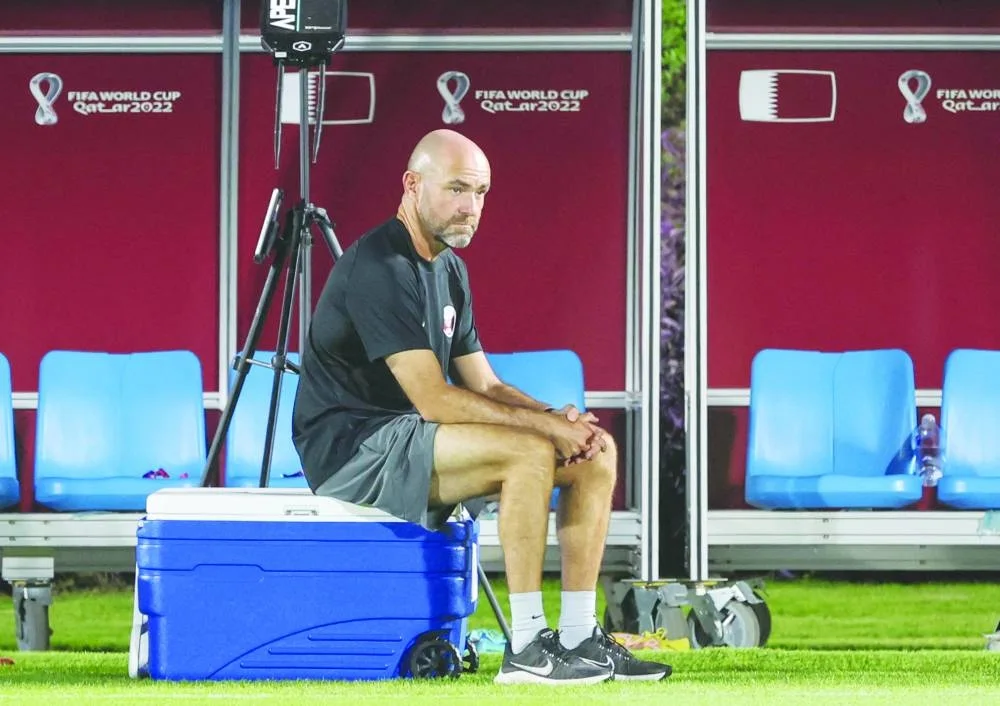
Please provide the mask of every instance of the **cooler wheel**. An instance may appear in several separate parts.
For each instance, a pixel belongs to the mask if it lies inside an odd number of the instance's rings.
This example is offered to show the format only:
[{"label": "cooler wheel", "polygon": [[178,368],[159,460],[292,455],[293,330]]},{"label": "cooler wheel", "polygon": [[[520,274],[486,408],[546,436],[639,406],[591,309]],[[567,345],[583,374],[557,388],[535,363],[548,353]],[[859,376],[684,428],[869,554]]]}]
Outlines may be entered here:
[{"label": "cooler wheel", "polygon": [[463,671],[469,673],[476,673],[479,668],[479,657],[477,649],[473,643],[466,638],[466,650],[463,659]]},{"label": "cooler wheel", "polygon": [[433,679],[449,677],[456,678],[463,672],[463,660],[456,647],[449,641],[438,638],[424,638],[414,646],[409,661],[411,675],[416,678]]}]

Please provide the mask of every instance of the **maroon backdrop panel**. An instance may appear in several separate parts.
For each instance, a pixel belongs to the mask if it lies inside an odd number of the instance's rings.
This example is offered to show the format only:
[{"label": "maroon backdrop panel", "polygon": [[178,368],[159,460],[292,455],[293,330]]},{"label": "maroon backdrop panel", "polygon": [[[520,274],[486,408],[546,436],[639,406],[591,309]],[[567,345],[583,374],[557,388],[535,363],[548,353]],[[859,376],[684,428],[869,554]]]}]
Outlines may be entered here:
[{"label": "maroon backdrop panel", "polygon": [[751,507],[745,502],[745,483],[749,412],[747,407],[724,408],[720,407],[711,407],[708,411],[708,445],[707,462],[708,484],[708,509],[746,509]]},{"label": "maroon backdrop panel", "polygon": [[612,509],[617,511],[629,509],[626,500],[626,479],[628,471],[625,453],[628,432],[627,417],[624,410],[618,409],[603,410],[594,408],[590,410],[597,416],[599,425],[611,435],[617,447],[618,453],[617,457],[618,465],[617,482],[612,500]]},{"label": "maroon backdrop panel", "polygon": [[[117,352],[181,348],[194,351],[202,362],[206,390],[217,390],[219,203],[219,58],[209,55],[7,55],[0,57],[0,91],[4,96],[0,133],[4,135],[4,169],[0,171],[0,211],[5,215],[5,269],[0,281],[0,330],[5,333],[0,349],[11,360],[15,391],[36,391],[38,364],[47,350],[62,348]],[[57,79],[61,91],[49,102],[49,97]],[[59,78],[36,81],[45,72]]]},{"label": "maroon backdrop panel", "polygon": [[166,2],[154,2],[130,0],[22,0],[3,0],[1,34],[28,32],[36,34],[47,34],[55,32],[126,32],[131,33],[174,31],[197,32],[222,31],[222,0],[170,0]]},{"label": "maroon backdrop panel", "polygon": [[[348,35],[356,29],[363,32],[397,30],[401,29],[462,31],[481,29],[511,28],[534,31],[568,28],[579,29],[629,29],[631,25],[633,0],[514,0],[503,2],[469,2],[465,0],[424,0],[420,2],[401,2],[397,0],[349,0],[347,17]],[[241,23],[245,29],[260,30],[260,0],[242,0]]]},{"label": "maroon backdrop panel", "polygon": [[774,31],[822,28],[879,31],[919,30],[932,32],[955,31],[984,32],[1000,26],[1000,4],[980,0],[849,0],[815,0],[808,2],[796,0],[708,0],[706,21],[710,31]]},{"label": "maroon backdrop panel", "polygon": [[[946,353],[957,347],[1000,348],[1000,324],[992,313],[1000,310],[1000,241],[995,228],[999,221],[1000,145],[1000,54],[967,52],[712,52],[708,63],[708,354],[710,387],[748,387],[751,359],[758,350],[771,346],[835,350],[886,347],[902,347],[913,356],[918,387],[940,388]],[[911,69],[925,72],[931,89],[920,102],[918,79],[910,79],[907,98],[899,87],[900,76]],[[830,118],[833,89],[837,98],[832,120],[821,122],[781,122],[787,118]],[[791,69],[827,71],[832,74],[787,74]],[[922,111],[924,122],[908,122]]]},{"label": "maroon backdrop panel", "polygon": [[34,469],[36,426],[37,413],[35,409],[20,409],[14,411],[14,425],[17,473],[20,484],[20,496],[19,509],[26,512],[34,510]]},{"label": "maroon backdrop panel", "polygon": [[[325,119],[369,123],[328,125],[324,130],[318,163],[311,168],[311,200],[331,213],[340,243],[345,249],[366,230],[394,215],[401,197],[401,177],[411,149],[424,133],[444,126],[445,103],[438,88],[439,77],[452,70],[468,75],[469,91],[459,104],[465,121],[450,125],[480,143],[491,160],[494,181],[474,243],[460,254],[468,262],[479,330],[487,350],[500,351],[569,347],[584,359],[588,389],[620,389],[624,386],[629,70],[627,53],[422,53],[342,53],[333,58],[333,73],[328,88]],[[238,285],[239,289],[238,337],[245,341],[268,267],[254,264],[252,256],[272,187],[283,186],[289,203],[299,195],[298,126],[284,125],[280,170],[274,170],[273,141],[275,70],[267,54],[244,56],[241,93]],[[332,264],[327,249],[318,238],[312,249],[314,299],[318,297]],[[279,305],[275,303],[260,347],[275,345]],[[497,92],[534,90],[557,96],[552,100],[500,97]],[[500,111],[498,107],[533,108],[515,112]],[[292,332],[292,349],[297,348],[297,332]]]}]

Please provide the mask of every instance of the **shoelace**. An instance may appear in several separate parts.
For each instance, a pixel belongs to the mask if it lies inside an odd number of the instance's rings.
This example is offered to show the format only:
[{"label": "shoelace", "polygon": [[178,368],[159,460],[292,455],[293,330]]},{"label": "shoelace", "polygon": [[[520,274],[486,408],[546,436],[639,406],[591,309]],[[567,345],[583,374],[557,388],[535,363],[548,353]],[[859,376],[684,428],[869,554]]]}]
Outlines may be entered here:
[{"label": "shoelace", "polygon": [[601,636],[601,646],[605,652],[609,652],[621,659],[627,662],[631,662],[636,659],[628,649],[626,648],[613,637],[606,632],[602,626],[598,625],[598,629]]},{"label": "shoelace", "polygon": [[567,665],[568,663],[567,655],[568,651],[561,643],[558,637],[558,634],[551,630],[542,635],[540,641],[543,653],[552,659],[558,664]]}]

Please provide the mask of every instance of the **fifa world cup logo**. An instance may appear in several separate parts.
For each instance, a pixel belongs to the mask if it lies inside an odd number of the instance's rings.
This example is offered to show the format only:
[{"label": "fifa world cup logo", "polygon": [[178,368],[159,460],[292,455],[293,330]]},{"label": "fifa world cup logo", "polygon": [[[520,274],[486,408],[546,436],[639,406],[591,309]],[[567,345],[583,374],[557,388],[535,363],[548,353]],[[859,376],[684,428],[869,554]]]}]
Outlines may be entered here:
[{"label": "fifa world cup logo", "polygon": [[[449,71],[440,75],[437,81],[438,91],[445,103],[442,118],[445,124],[452,125],[463,123],[465,119],[465,114],[459,104],[467,93],[470,86],[470,79],[465,73],[458,71]],[[450,85],[454,81],[454,88]]]},{"label": "fifa world cup logo", "polygon": [[[62,91],[63,83],[61,77],[53,73],[41,72],[31,78],[29,82],[29,89],[38,104],[35,116],[35,122],[41,126],[49,126],[57,123],[58,117],[53,107],[53,103]],[[46,88],[41,87],[45,84]]]},{"label": "fifa world cup logo", "polygon": [[[906,101],[906,105],[903,112],[903,117],[906,122],[912,124],[918,124],[926,121],[927,116],[922,104],[923,99],[928,95],[931,85],[931,78],[926,72],[919,70],[908,70],[898,77],[898,88]],[[916,80],[916,87],[912,89],[910,84],[912,80]]]}]

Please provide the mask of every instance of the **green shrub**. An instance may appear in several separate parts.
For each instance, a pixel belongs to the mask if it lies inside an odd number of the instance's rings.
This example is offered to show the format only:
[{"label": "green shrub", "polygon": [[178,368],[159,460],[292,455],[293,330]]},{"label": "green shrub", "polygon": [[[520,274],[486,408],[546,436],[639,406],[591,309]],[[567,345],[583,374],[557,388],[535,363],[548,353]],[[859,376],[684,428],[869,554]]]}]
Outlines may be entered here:
[{"label": "green shrub", "polygon": [[664,127],[675,127],[684,124],[686,100],[686,0],[663,0],[662,29],[662,64],[661,87],[662,123]]}]

